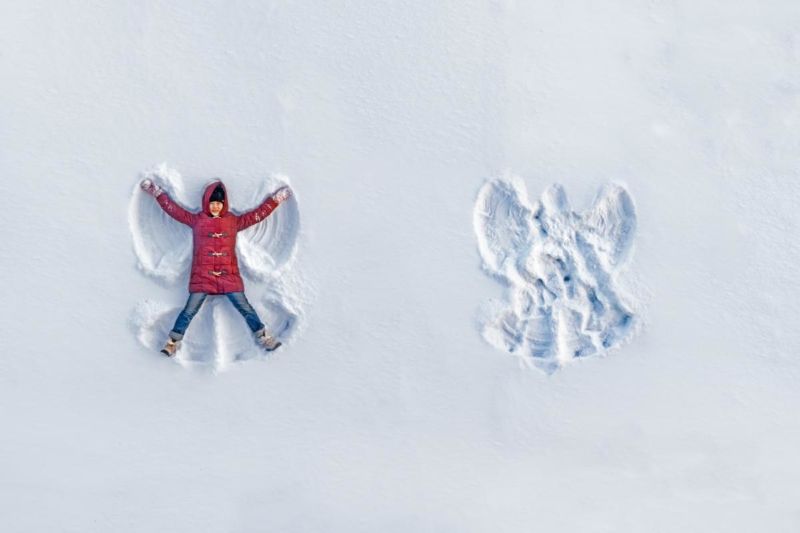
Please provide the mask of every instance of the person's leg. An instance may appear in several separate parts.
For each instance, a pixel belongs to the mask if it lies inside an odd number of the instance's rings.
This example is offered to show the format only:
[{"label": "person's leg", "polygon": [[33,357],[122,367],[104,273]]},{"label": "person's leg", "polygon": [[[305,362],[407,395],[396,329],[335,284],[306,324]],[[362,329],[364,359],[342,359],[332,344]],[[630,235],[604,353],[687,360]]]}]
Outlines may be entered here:
[{"label": "person's leg", "polygon": [[191,321],[197,313],[205,300],[207,295],[206,293],[196,292],[198,293],[190,293],[190,294],[184,309],[180,312],[172,329],[169,335],[172,340],[179,341],[183,338],[183,336]]},{"label": "person's leg", "polygon": [[264,324],[262,323],[253,307],[246,298],[243,292],[236,292],[232,293],[227,293],[226,295],[233,305],[245,319],[249,327],[253,333],[257,333],[265,328]]}]

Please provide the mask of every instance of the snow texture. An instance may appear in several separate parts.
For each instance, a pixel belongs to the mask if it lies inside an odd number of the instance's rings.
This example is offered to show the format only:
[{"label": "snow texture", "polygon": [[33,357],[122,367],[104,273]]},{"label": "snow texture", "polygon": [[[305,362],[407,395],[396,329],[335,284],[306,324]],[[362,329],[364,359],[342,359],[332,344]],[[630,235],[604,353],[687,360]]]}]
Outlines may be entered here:
[{"label": "snow texture", "polygon": [[[226,298],[209,296],[193,320],[174,359],[184,366],[206,368],[217,371],[226,370],[234,363],[255,359],[263,359],[267,357],[263,350],[253,342],[252,334],[240,316]],[[176,318],[183,306],[173,307],[149,300],[139,302],[132,315],[131,324],[137,338],[142,345],[155,353],[161,349]],[[287,296],[268,292],[255,301],[248,297],[269,331],[286,344],[294,336],[299,316],[298,312],[289,307]]]},{"label": "snow texture", "polygon": [[[300,314],[297,302],[293,302],[292,276],[285,275],[294,258],[300,225],[297,200],[294,195],[285,201],[265,220],[237,234],[237,253],[242,274],[255,283],[247,284],[245,294],[270,332],[284,343],[290,341],[295,332]],[[191,229],[166,215],[154,199],[139,188],[138,182],[132,194],[129,210],[129,225],[139,268],[144,274],[171,287],[187,283],[191,261],[192,239]],[[224,297],[209,296],[189,326],[175,360],[185,366],[204,366],[218,371],[228,369],[232,363],[262,357],[264,352],[255,342],[242,317]],[[131,320],[135,335],[142,345],[156,352],[161,349],[176,318],[183,306],[173,307],[147,300],[135,307]],[[150,179],[165,190],[176,201],[191,211],[197,211],[200,205],[186,197],[183,178],[177,171],[163,164],[142,174],[142,179]],[[281,186],[289,184],[286,176],[275,176],[263,181],[250,197],[249,203],[253,208]],[[232,213],[239,212],[231,206]]]},{"label": "snow texture", "polygon": [[599,193],[590,209],[583,213],[572,212],[562,185],[555,184],[546,189],[539,200],[531,206],[524,184],[519,178],[489,180],[480,190],[474,210],[474,227],[486,271],[507,287],[506,308],[483,321],[483,335],[492,345],[524,358],[548,373],[579,358],[605,353],[629,338],[635,324],[632,305],[626,302],[615,282],[618,273],[630,255],[636,226],[636,216],[633,202],[625,188],[616,184],[607,185]]},{"label": "snow texture", "polygon": [[[143,191],[137,182],[134,186],[129,211],[129,225],[139,268],[145,274],[170,285],[179,280],[188,280],[188,275],[191,264],[192,248],[192,229],[167,216],[152,196]],[[183,181],[177,171],[162,164],[158,167],[142,174],[142,179],[149,179],[159,186],[177,202],[185,207],[192,205],[188,200],[183,189]]]},{"label": "snow texture", "polygon": [[[253,533],[532,533],[795,533],[800,531],[800,327],[800,1],[628,0],[603,2],[542,0],[266,1],[169,0],[107,1],[4,0],[0,5],[0,143],[4,276],[0,289],[0,530],[4,533]],[[497,348],[485,340],[483,327],[515,306],[514,294],[531,290],[520,257],[556,274],[559,265],[522,251],[538,227],[532,213],[547,185],[560,183],[573,206],[565,211],[597,229],[591,213],[598,187],[621,182],[635,205],[635,229],[629,243],[624,225],[609,225],[607,239],[553,216],[588,241],[602,267],[582,273],[574,288],[601,286],[599,302],[618,300],[635,324],[608,357],[587,356],[552,374],[519,366],[535,361],[525,340],[511,357],[497,328]],[[274,214],[300,235],[275,251],[252,255],[256,270],[244,279],[250,300],[292,340],[263,361],[231,362],[253,354],[244,322],[226,299],[212,299],[189,331],[178,363],[155,352],[186,298],[189,234],[135,188],[143,169],[164,160],[184,177],[157,172],[182,204],[196,210],[206,180],[221,175],[236,209],[254,206],[270,172],[290,176],[300,220],[283,206]],[[478,192],[496,200],[494,236],[474,230]],[[557,238],[553,256],[571,255],[575,271],[586,257],[574,241]],[[514,171],[531,195],[519,194],[512,179],[486,187],[486,182]],[[187,360],[193,344],[219,337],[226,341]],[[559,306],[571,301],[558,281]],[[553,364],[560,343],[552,332]]]}]

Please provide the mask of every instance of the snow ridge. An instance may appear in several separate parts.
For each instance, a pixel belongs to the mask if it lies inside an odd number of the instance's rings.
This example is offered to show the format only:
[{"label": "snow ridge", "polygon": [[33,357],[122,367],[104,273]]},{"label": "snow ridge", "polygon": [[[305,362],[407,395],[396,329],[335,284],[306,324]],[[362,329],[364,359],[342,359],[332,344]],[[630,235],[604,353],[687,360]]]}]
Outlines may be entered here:
[{"label": "snow ridge", "polygon": [[[299,235],[299,208],[295,195],[284,202],[265,220],[240,233],[237,237],[237,253],[242,274],[255,283],[246,284],[246,295],[269,331],[285,344],[295,335],[302,314],[299,295],[301,291],[300,280],[291,273]],[[191,263],[192,237],[191,230],[166,215],[152,198],[139,189],[137,182],[129,207],[129,224],[139,268],[146,275],[169,287],[181,286],[181,300],[187,296],[185,289]],[[184,366],[207,367],[217,371],[229,368],[232,363],[265,357],[264,350],[257,346],[244,320],[224,296],[209,296],[190,325],[175,360]],[[131,326],[140,344],[155,352],[161,349],[182,306],[176,307],[147,299],[139,303],[131,315]],[[142,178],[149,178],[169,193],[172,198],[194,212],[198,209],[199,201],[186,201],[183,180],[178,172],[163,164],[142,174]],[[272,176],[262,182],[250,197],[250,207],[255,207],[272,192],[290,181],[284,176]]]},{"label": "snow ridge", "polygon": [[525,186],[519,178],[512,177],[488,181],[479,192],[474,211],[473,221],[484,269],[507,287],[507,301],[502,305],[495,304],[481,321],[483,336],[491,345],[516,355],[549,373],[579,358],[606,353],[630,337],[633,331],[635,319],[631,304],[625,301],[615,283],[616,276],[630,256],[636,225],[636,215],[633,201],[624,187],[615,183],[603,187],[589,210],[581,214],[571,211],[564,189],[556,183],[547,188],[535,204],[530,204]]},{"label": "snow ridge", "polygon": [[[241,271],[251,279],[262,282],[273,280],[281,274],[294,257],[300,225],[298,204],[293,196],[281,204],[266,220],[240,232],[237,238],[237,254]],[[249,203],[254,206],[258,205],[270,194],[289,181],[286,176],[277,175],[262,182],[259,188],[252,195]],[[235,209],[233,212],[239,214]]]}]

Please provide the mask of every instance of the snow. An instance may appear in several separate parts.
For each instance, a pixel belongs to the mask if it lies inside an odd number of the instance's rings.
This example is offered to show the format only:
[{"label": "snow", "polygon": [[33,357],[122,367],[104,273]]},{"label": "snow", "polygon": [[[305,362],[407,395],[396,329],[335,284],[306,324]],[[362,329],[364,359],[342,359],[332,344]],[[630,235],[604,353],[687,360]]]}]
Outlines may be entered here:
[{"label": "snow", "polygon": [[[129,223],[135,252],[139,262],[138,266],[144,274],[173,285],[176,281],[188,281],[188,275],[191,263],[192,247],[192,236],[191,229],[169,217],[149,195],[142,191],[137,183],[134,187],[129,212]],[[179,173],[162,164],[159,168],[144,173],[143,180],[150,180],[177,201],[184,198],[183,182]]]},{"label": "snow", "polygon": [[615,279],[622,262],[631,253],[636,217],[632,199],[622,185],[607,185],[584,215],[571,210],[564,189],[559,185],[550,185],[534,205],[529,204],[524,184],[519,178],[491,181],[482,187],[474,210],[474,225],[485,269],[506,286],[509,300],[504,308],[488,317],[483,326],[483,335],[494,346],[518,356],[549,373],[580,358],[606,353],[626,340],[635,328],[634,314],[619,293]]},{"label": "snow", "polygon": [[[800,3],[784,1],[550,2],[491,0],[376,2],[63,2],[11,0],[0,5],[0,170],[3,176],[4,274],[0,320],[5,339],[0,365],[0,506],[4,531],[384,531],[795,532],[800,526],[795,486],[800,474],[798,360],[800,185]],[[555,184],[561,186],[572,216],[615,237],[596,243],[602,268],[581,278],[588,285],[600,270],[637,325],[606,355],[571,359],[548,374],[486,341],[487,301],[507,310],[514,290],[493,273],[518,259],[528,210]],[[296,211],[269,235],[275,254],[258,245],[243,254],[256,274],[245,279],[248,295],[270,319],[291,329],[290,342],[269,356],[250,357],[246,326],[226,300],[209,301],[198,327],[179,362],[152,350],[185,298],[182,231],[137,201],[139,179],[162,161],[169,166],[160,174],[187,207],[195,207],[204,183],[222,177],[234,207],[245,210],[284,179],[296,193]],[[492,242],[474,228],[483,189],[510,176],[525,187],[508,219],[512,233]],[[616,183],[634,206],[635,228],[628,231],[627,202],[609,202],[592,217],[594,199]],[[580,260],[567,238],[552,245]],[[485,261],[487,244],[508,255]]]}]

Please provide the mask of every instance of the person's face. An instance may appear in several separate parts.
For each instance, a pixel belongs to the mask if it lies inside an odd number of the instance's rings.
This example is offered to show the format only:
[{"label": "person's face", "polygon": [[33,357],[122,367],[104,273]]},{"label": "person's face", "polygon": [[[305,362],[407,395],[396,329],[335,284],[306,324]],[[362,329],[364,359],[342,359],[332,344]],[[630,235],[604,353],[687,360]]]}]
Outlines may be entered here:
[{"label": "person's face", "polygon": [[213,217],[214,216],[219,216],[219,215],[223,208],[223,202],[215,201],[213,201],[209,203],[209,209]]}]

